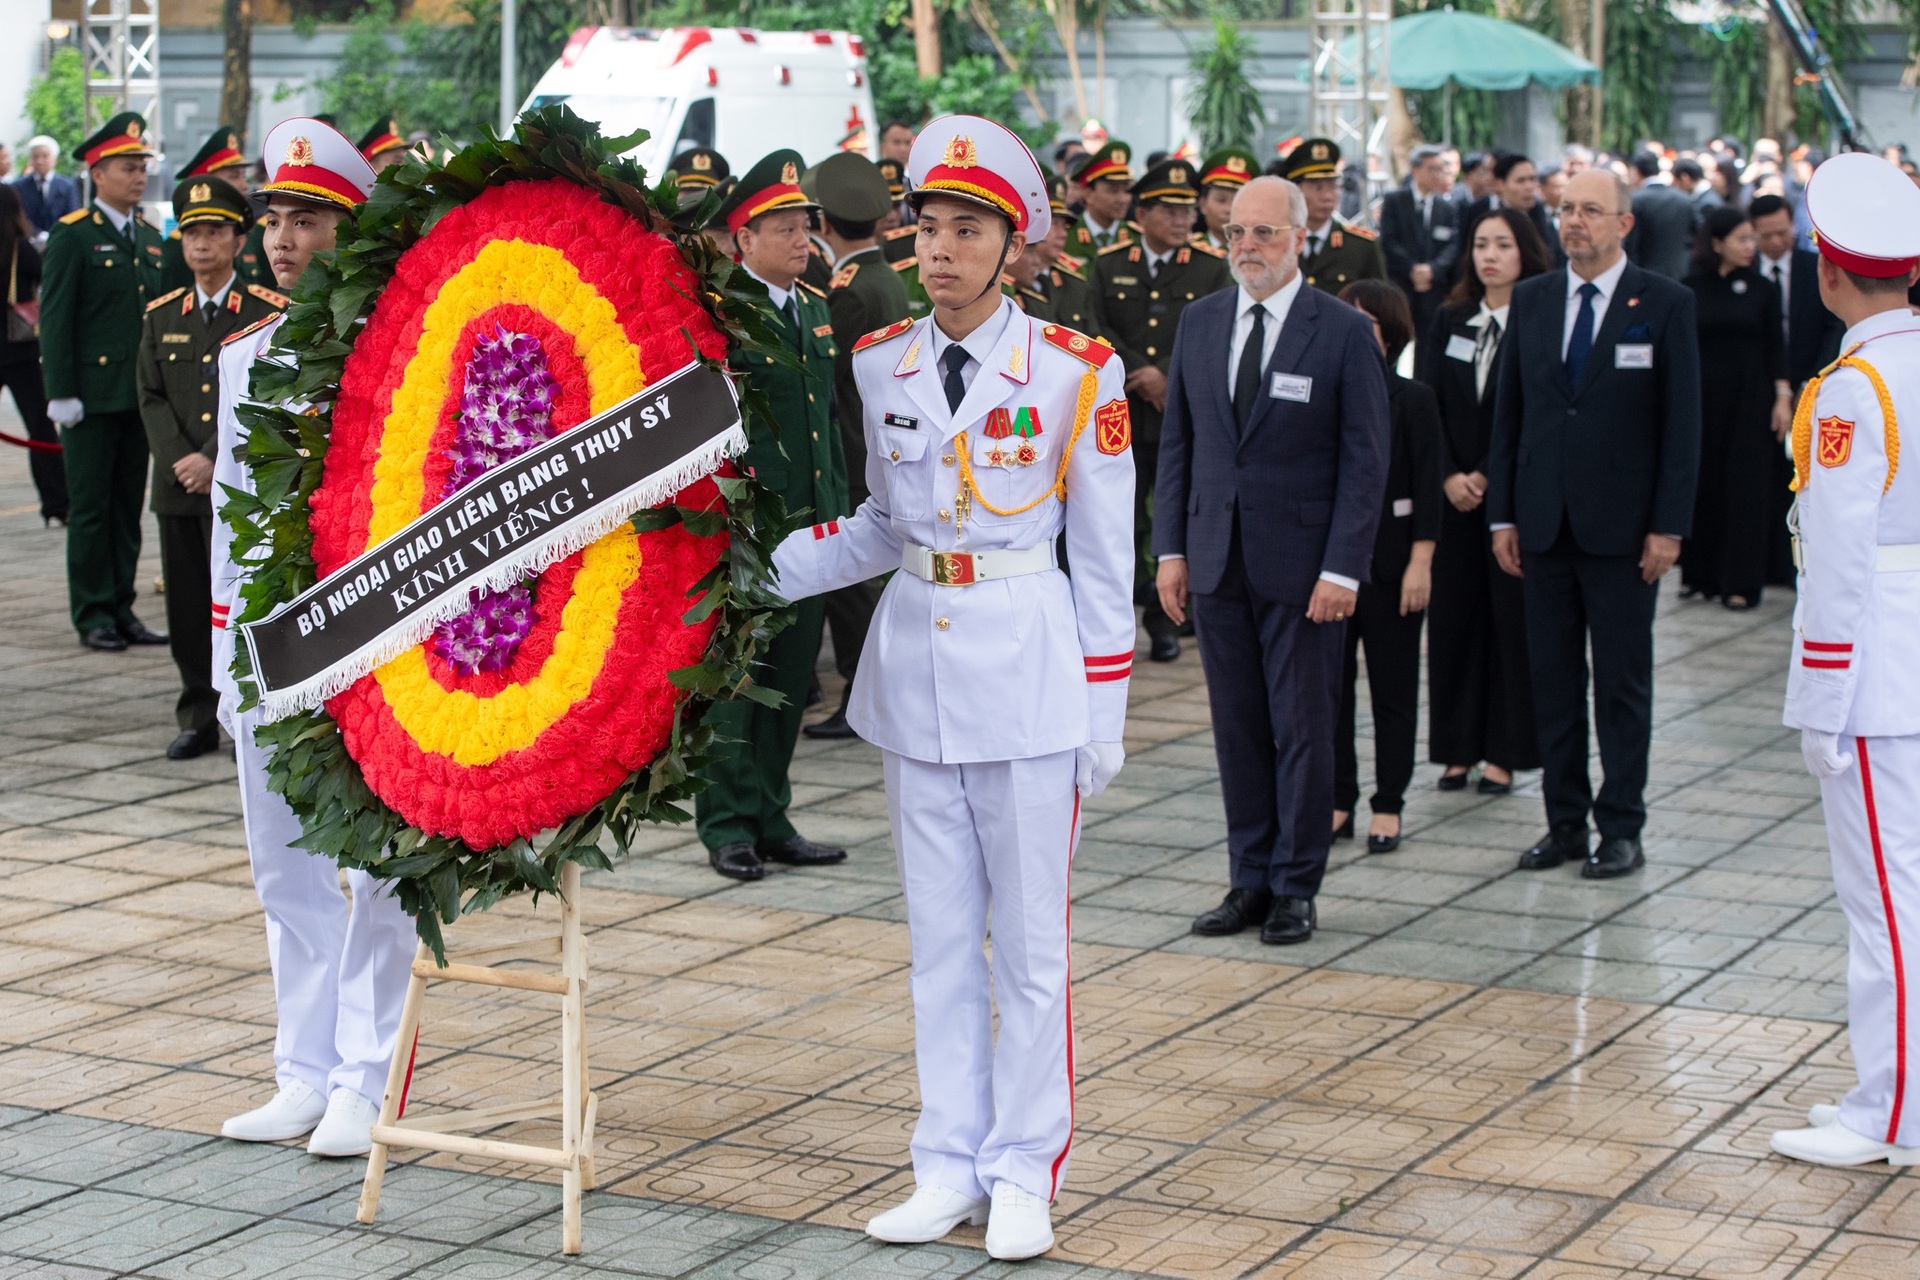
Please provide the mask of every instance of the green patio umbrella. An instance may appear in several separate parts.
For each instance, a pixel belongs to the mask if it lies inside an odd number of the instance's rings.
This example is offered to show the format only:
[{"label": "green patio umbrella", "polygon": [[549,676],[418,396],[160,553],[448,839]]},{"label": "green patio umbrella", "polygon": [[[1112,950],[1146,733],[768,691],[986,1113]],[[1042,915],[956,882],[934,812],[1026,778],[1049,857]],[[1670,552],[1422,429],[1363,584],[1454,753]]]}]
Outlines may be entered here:
[{"label": "green patio umbrella", "polygon": [[1480,90],[1518,90],[1533,82],[1556,90],[1601,80],[1600,68],[1540,33],[1504,20],[1447,8],[1408,14],[1389,23],[1389,80],[1396,88],[1428,91],[1453,85]]}]

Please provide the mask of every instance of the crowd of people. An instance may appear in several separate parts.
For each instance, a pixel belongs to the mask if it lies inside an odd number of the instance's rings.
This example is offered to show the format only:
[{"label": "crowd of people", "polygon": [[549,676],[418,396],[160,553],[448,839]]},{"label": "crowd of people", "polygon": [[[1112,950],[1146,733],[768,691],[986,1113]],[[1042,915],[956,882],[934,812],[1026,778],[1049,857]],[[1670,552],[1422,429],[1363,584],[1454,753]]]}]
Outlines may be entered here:
[{"label": "crowd of people", "polygon": [[[1843,280],[1808,248],[1807,178],[1767,143],[1670,156],[1655,142],[1622,160],[1571,147],[1546,171],[1525,155],[1417,147],[1405,183],[1362,211],[1332,140],[1305,138],[1267,166],[1245,149],[1143,156],[1113,138],[1063,143],[1049,175],[1018,138],[983,119],[885,127],[880,160],[779,150],[743,163],[698,146],[671,157],[682,234],[705,236],[736,263],[788,359],[742,369],[779,423],[751,423],[744,465],[811,523],[783,541],[773,567],[796,618],[759,656],[757,683],[780,698],[726,702],[695,822],[715,873],[740,881],[846,859],[791,823],[790,765],[827,632],[847,692],[813,735],[864,738],[881,748],[912,937],[924,1115],[914,1137],[915,1196],[868,1225],[882,1240],[935,1240],[961,1220],[985,1221],[996,1258],[1044,1253],[1072,1131],[1065,880],[1082,804],[1118,775],[1136,627],[1153,662],[1177,662],[1191,636],[1206,667],[1228,835],[1228,893],[1192,930],[1288,946],[1311,938],[1332,843],[1359,835],[1358,679],[1364,653],[1376,746],[1367,849],[1394,853],[1415,771],[1424,627],[1435,787],[1505,795],[1517,772],[1540,768],[1548,832],[1518,857],[1519,868],[1615,878],[1643,867],[1657,584],[1677,563],[1685,597],[1748,610],[1791,573],[1783,513],[1807,466],[1792,401],[1835,358],[1843,326],[1822,298],[1883,299],[1906,257],[1861,231]],[[274,1098],[223,1130],[244,1141],[311,1137],[316,1155],[366,1152],[412,938],[392,900],[356,871],[349,915],[332,868],[305,854],[233,687],[230,632],[240,566],[211,494],[248,487],[236,411],[253,358],[299,359],[272,347],[286,293],[409,143],[389,118],[355,144],[320,119],[286,121],[267,140],[256,179],[236,129],[220,128],[180,170],[166,237],[140,211],[153,154],[139,116],[123,112],[78,146],[87,198],[52,173],[57,147],[36,138],[26,178],[0,190],[0,255],[10,263],[8,343],[0,367],[28,425],[45,515],[65,521],[72,624],[89,649],[170,643],[182,678],[176,759],[234,737],[281,1018]],[[133,612],[142,502],[158,517],[171,637],[150,631]],[[1605,780],[1589,782],[1590,706]],[[1821,422],[1820,465],[1844,465]]]}]

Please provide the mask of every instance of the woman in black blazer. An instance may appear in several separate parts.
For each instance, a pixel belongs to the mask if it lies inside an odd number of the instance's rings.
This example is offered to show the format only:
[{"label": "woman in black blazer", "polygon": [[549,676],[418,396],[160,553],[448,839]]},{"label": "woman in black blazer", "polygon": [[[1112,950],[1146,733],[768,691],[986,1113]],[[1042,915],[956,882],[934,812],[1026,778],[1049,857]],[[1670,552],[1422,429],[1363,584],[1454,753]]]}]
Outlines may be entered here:
[{"label": "woman in black blazer", "polygon": [[1777,288],[1754,268],[1758,239],[1745,213],[1733,208],[1712,209],[1697,236],[1693,269],[1685,281],[1695,294],[1702,383],[1701,452],[1691,537],[1682,544],[1682,599],[1719,599],[1728,609],[1747,610],[1759,604],[1768,568],[1771,466],[1790,427],[1793,408],[1784,344],[1781,300]]},{"label": "woman in black blazer", "polygon": [[1444,791],[1465,789],[1473,765],[1486,763],[1478,788],[1484,795],[1509,792],[1513,771],[1539,767],[1539,750],[1534,722],[1521,581],[1504,573],[1493,558],[1485,515],[1486,465],[1508,302],[1517,281],[1550,270],[1548,253],[1528,217],[1500,207],[1476,223],[1462,256],[1463,270],[1437,317],[1415,376],[1435,391],[1442,423],[1443,529],[1435,561],[1429,656],[1429,759],[1445,767],[1437,786]]},{"label": "woman in black blazer", "polygon": [[[0,327],[0,385],[10,391],[31,440],[57,446],[59,437],[46,412],[47,403],[40,368],[39,341],[10,342],[7,327]],[[7,281],[7,302],[34,302],[41,276],[41,259],[31,240],[35,231],[23,212],[18,192],[11,186],[0,182],[0,276]],[[41,513],[47,525],[66,522],[68,502],[61,454],[55,449],[30,451],[29,466],[39,496]]]},{"label": "woman in black blazer", "polygon": [[1359,791],[1356,746],[1358,647],[1364,642],[1376,741],[1375,778],[1368,851],[1385,853],[1399,847],[1404,794],[1414,768],[1418,702],[1420,635],[1431,591],[1431,566],[1441,522],[1440,424],[1431,390],[1391,371],[1414,334],[1406,295],[1382,280],[1364,280],[1348,285],[1339,296],[1371,319],[1386,362],[1391,432],[1387,481],[1368,581],[1360,586],[1354,615],[1347,623],[1340,707],[1335,746],[1335,836],[1351,835]]}]

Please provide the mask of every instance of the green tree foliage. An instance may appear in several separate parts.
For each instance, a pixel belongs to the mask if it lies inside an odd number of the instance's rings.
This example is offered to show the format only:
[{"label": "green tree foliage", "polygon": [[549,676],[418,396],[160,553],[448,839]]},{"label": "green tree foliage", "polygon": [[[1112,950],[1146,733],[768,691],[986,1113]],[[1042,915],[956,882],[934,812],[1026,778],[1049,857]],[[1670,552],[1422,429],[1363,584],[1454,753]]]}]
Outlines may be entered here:
[{"label": "green tree foliage", "polygon": [[[1867,53],[1868,47],[1864,29],[1859,20],[1866,6],[1863,0],[1801,0],[1810,24],[1819,35],[1822,47],[1840,71]],[[1824,144],[1832,132],[1832,126],[1822,107],[1818,90],[1809,84],[1796,87],[1794,98],[1794,130],[1797,140]]]},{"label": "green tree foliage", "polygon": [[1669,131],[1673,82],[1677,66],[1679,28],[1665,0],[1608,0],[1606,15],[1601,146],[1620,154],[1630,153],[1639,140],[1662,137]]},{"label": "green tree foliage", "polygon": [[1765,105],[1767,81],[1768,35],[1765,23],[1742,18],[1700,31],[1695,38],[1696,54],[1708,68],[1714,103],[1718,111],[1720,132],[1750,140],[1760,134]]},{"label": "green tree foliage", "polygon": [[[424,69],[452,86],[455,104],[445,116],[436,118],[432,128],[464,140],[479,138],[482,129],[498,126],[500,104],[501,0],[460,0],[459,8],[469,21],[435,28],[422,27],[408,37],[409,50]],[[516,0],[516,88],[523,98],[560,54],[573,30],[587,21],[580,0]]]},{"label": "green tree foliage", "polygon": [[389,113],[398,113],[403,129],[426,128],[465,134],[461,91],[450,77],[421,73],[419,55],[436,31],[418,19],[400,23],[392,0],[371,0],[353,20],[339,60],[330,76],[321,82],[321,110],[335,117],[348,137],[357,137]]},{"label": "green tree foliage", "polygon": [[1056,127],[1050,123],[1030,126],[1019,118],[1016,103],[1019,87],[1016,80],[1005,72],[992,56],[973,54],[947,63],[940,79],[921,81],[928,117],[956,113],[982,116],[1002,123],[1034,147],[1040,148],[1052,139]]},{"label": "green tree foliage", "polygon": [[1194,51],[1190,65],[1196,81],[1184,107],[1199,134],[1203,153],[1230,146],[1252,149],[1265,118],[1260,96],[1246,72],[1255,52],[1252,40],[1223,18],[1214,18],[1214,41]]},{"label": "green tree foliage", "polygon": [[71,174],[78,171],[72,151],[93,130],[85,121],[84,83],[81,55],[78,50],[68,47],[55,52],[45,73],[34,80],[27,95],[26,110],[35,134],[46,134],[61,143],[60,171]]}]

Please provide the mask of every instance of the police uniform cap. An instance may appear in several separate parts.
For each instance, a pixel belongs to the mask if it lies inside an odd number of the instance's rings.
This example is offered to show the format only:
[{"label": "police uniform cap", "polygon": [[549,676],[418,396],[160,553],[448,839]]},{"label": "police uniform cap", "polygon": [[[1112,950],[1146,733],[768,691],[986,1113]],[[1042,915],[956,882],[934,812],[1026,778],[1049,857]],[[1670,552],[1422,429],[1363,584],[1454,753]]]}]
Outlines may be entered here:
[{"label": "police uniform cap", "polygon": [[231,226],[243,233],[250,229],[254,219],[247,197],[230,184],[209,174],[185,178],[177,184],[172,193],[174,215],[178,226],[182,228],[196,223],[215,222]]},{"label": "police uniform cap", "polygon": [[1199,165],[1199,183],[1200,187],[1217,186],[1237,188],[1249,181],[1259,170],[1259,162],[1252,152],[1243,149],[1230,147],[1218,149],[1207,156]]},{"label": "police uniform cap", "polygon": [[887,182],[890,199],[896,202],[904,198],[906,191],[904,175],[904,166],[897,160],[890,158],[884,158],[877,162],[877,166]]},{"label": "police uniform cap", "polygon": [[814,197],[826,213],[847,222],[858,223],[876,221],[887,214],[893,203],[886,177],[875,163],[864,156],[851,152],[841,152],[828,157],[812,170]]},{"label": "police uniform cap", "polygon": [[362,136],[356,147],[369,162],[387,151],[406,148],[407,142],[399,127],[397,119],[390,115],[386,115]]},{"label": "police uniform cap", "polygon": [[1806,187],[1805,206],[1821,254],[1845,270],[1864,277],[1884,279],[1903,276],[1920,263],[1920,189],[1895,165],[1869,152],[1849,152],[1832,157],[1815,170]]},{"label": "police uniform cap", "polygon": [[246,166],[248,157],[240,150],[239,131],[229,126],[222,126],[213,132],[200,148],[178,172],[181,180],[217,173],[222,170]]},{"label": "police uniform cap", "polygon": [[1190,160],[1179,157],[1168,157],[1152,167],[1129,189],[1139,203],[1160,203],[1192,206],[1198,201],[1195,167]]},{"label": "police uniform cap", "polygon": [[155,153],[146,140],[147,122],[139,113],[128,111],[117,114],[81,143],[77,153],[84,166],[90,167],[117,156],[152,157]]},{"label": "police uniform cap", "polygon": [[722,155],[710,147],[694,146],[674,156],[670,170],[683,194],[692,188],[702,195],[707,191],[720,185],[731,173],[730,166]]},{"label": "police uniform cap", "polygon": [[1124,141],[1110,140],[1085,156],[1072,175],[1073,181],[1082,185],[1103,179],[1132,180],[1129,166],[1132,149]]},{"label": "police uniform cap", "polygon": [[1071,224],[1077,221],[1077,217],[1071,210],[1067,201],[1067,179],[1062,175],[1056,173],[1048,175],[1047,182],[1049,206],[1055,218]]},{"label": "police uniform cap", "polygon": [[793,209],[812,211],[819,207],[800,187],[803,162],[798,152],[791,149],[779,149],[762,158],[741,175],[731,193],[725,197],[719,212],[730,232],[737,232],[762,215]]},{"label": "police uniform cap", "polygon": [[1044,238],[1052,222],[1043,169],[1026,144],[1002,125],[981,117],[955,114],[932,120],[916,137],[908,159],[907,176],[912,189],[909,196],[916,217],[923,199],[938,194],[968,201],[1001,213],[1030,243]]},{"label": "police uniform cap", "polygon": [[1337,177],[1342,152],[1336,143],[1326,138],[1308,138],[1299,143],[1285,157],[1285,178],[1294,181],[1308,179]]}]

